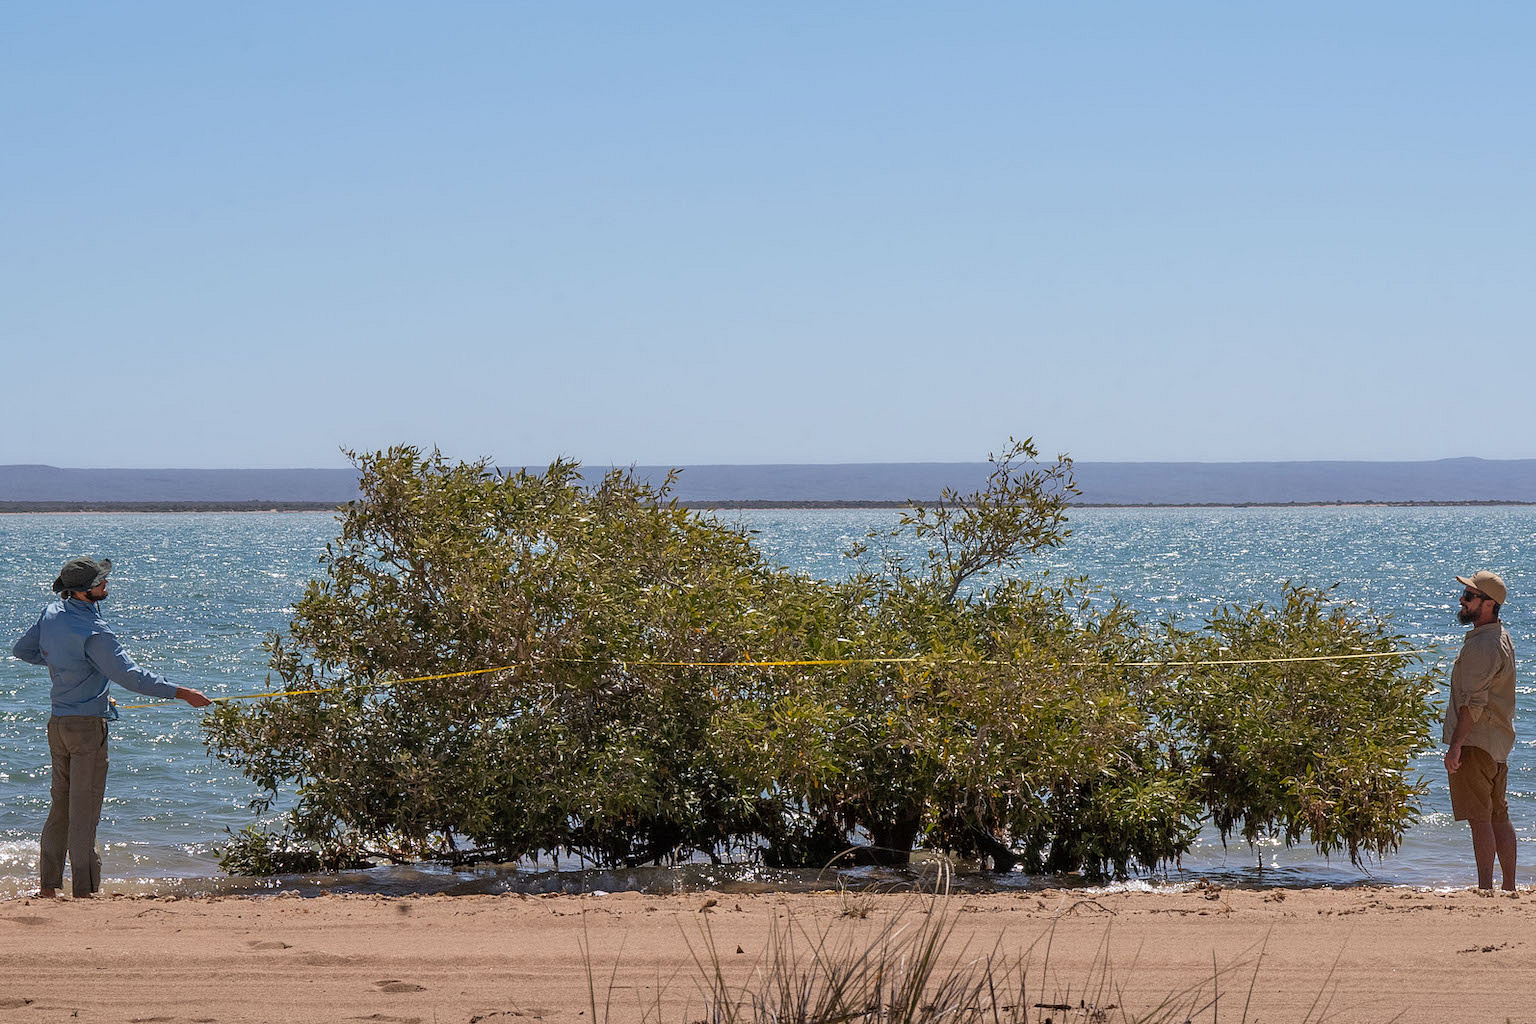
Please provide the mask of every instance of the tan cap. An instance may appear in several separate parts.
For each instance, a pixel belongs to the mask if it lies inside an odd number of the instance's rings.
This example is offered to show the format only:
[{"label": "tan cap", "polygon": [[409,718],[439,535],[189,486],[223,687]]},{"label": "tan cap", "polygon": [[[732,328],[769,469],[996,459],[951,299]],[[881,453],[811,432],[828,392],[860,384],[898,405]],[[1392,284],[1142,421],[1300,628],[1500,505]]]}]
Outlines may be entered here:
[{"label": "tan cap", "polygon": [[1506,585],[1500,577],[1491,571],[1479,570],[1471,578],[1455,577],[1459,582],[1468,587],[1486,595],[1497,604],[1502,605],[1507,595]]}]

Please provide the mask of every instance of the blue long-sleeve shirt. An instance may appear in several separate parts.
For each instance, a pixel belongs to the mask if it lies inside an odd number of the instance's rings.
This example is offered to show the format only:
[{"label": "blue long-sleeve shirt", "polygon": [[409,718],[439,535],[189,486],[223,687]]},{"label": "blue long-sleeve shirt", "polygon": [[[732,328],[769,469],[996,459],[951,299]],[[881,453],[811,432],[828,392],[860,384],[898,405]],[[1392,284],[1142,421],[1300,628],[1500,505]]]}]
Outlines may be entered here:
[{"label": "blue long-sleeve shirt", "polygon": [[35,624],[13,646],[12,655],[27,662],[48,667],[52,683],[50,695],[53,716],[92,716],[115,720],[118,715],[107,694],[112,681],[134,692],[151,697],[174,698],[177,687],[160,676],[136,665],[123,649],[94,603],[66,597],[47,606]]}]

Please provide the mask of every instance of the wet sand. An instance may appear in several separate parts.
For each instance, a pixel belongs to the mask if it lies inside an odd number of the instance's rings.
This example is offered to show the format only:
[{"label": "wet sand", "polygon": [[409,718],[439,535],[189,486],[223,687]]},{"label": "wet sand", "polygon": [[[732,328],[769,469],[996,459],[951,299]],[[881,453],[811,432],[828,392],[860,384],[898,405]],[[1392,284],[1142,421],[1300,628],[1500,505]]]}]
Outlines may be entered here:
[{"label": "wet sand", "polygon": [[[816,934],[867,946],[891,922],[912,929],[929,904],[912,895],[699,893],[673,896],[622,893],[584,896],[286,896],[187,898],[110,896],[91,901],[0,900],[0,1022],[100,1021],[179,1022],[331,1021],[430,1022],[593,1021],[588,981],[597,992],[599,1021],[693,1022],[707,1017],[701,970],[711,948],[732,987],[752,985],[776,936],[791,928],[803,962]],[[1028,1020],[1095,1020],[1082,999],[1107,1011],[1102,1020],[1126,1020],[1165,1006],[1172,1021],[1295,1021],[1408,1021],[1536,1021],[1536,891],[1515,896],[1377,888],[1341,890],[1194,890],[1186,892],[1088,894],[1070,891],[952,897],[945,913],[954,930],[942,957],[962,965],[988,953],[1028,964]]]}]

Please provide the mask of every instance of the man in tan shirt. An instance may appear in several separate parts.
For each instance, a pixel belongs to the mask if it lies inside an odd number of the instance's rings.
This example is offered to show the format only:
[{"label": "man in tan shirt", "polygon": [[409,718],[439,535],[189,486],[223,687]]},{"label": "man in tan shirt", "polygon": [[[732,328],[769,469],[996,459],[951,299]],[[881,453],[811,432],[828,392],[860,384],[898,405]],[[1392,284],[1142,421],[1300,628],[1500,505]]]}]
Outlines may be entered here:
[{"label": "man in tan shirt", "polygon": [[1515,889],[1516,835],[1509,818],[1506,796],[1507,760],[1514,743],[1515,669],[1513,645],[1498,616],[1508,592],[1503,580],[1486,569],[1459,581],[1465,588],[1460,598],[1459,623],[1472,626],[1454,663],[1442,737],[1448,748],[1445,759],[1454,818],[1470,822],[1479,887],[1491,890],[1494,856],[1500,862],[1504,891]]}]

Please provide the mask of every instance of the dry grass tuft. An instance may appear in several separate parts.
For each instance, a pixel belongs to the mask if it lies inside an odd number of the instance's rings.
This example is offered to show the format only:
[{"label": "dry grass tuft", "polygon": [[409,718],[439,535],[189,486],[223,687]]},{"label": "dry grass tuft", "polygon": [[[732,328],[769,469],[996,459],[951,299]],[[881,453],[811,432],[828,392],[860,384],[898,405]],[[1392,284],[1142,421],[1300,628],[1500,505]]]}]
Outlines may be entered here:
[{"label": "dry grass tuft", "polygon": [[[873,901],[848,901],[835,921],[817,929],[791,916],[775,926],[765,950],[744,979],[720,957],[707,918],[700,922],[697,941],[684,934],[695,964],[703,1011],[678,1018],[690,1024],[1113,1024],[1216,1024],[1248,1021],[1252,996],[1264,954],[1263,942],[1223,967],[1214,960],[1207,981],[1165,994],[1154,1006],[1131,1012],[1110,954],[1109,925],[1086,975],[1075,985],[1048,981],[1054,923],[1016,954],[1005,952],[1001,944],[975,956],[964,942],[956,949],[955,918],[947,889],[931,894],[918,894],[882,921],[863,922],[879,913]],[[1301,1023],[1316,1024],[1329,1019],[1333,985],[1331,968]],[[598,1001],[600,985],[592,980],[590,1010],[594,1023],[609,1021],[610,1004]],[[659,994],[654,1005],[641,1008],[640,1020],[661,1022],[664,1017]]]}]

